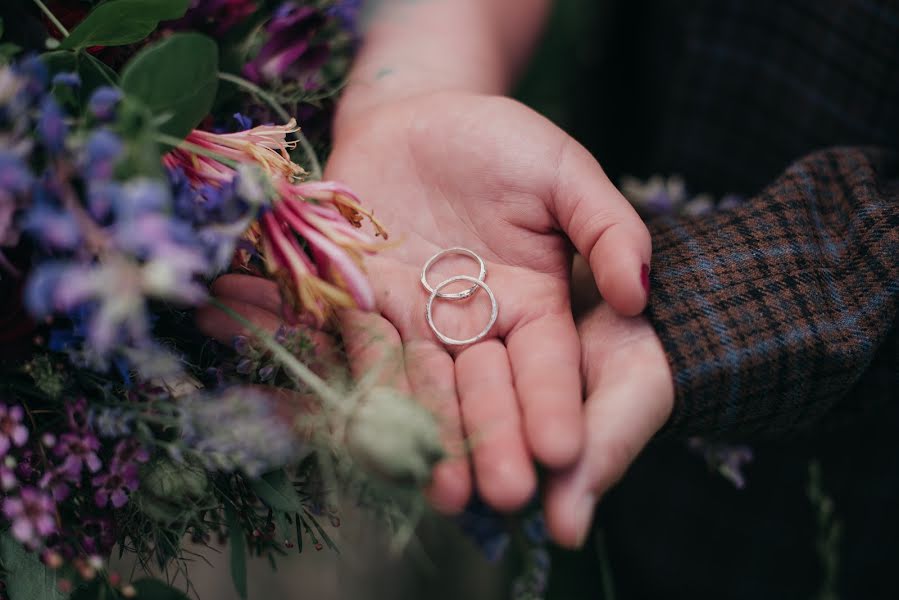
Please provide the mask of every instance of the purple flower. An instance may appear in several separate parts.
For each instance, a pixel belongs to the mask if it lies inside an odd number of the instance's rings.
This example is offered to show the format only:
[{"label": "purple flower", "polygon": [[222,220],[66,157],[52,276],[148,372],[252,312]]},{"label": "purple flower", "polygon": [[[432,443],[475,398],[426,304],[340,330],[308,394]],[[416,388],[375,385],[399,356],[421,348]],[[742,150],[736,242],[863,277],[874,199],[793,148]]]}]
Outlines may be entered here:
[{"label": "purple flower", "polygon": [[77,223],[72,215],[45,202],[36,202],[26,214],[22,222],[22,229],[28,232],[48,248],[54,250],[72,250],[81,242],[81,233]]},{"label": "purple flower", "polygon": [[77,73],[71,72],[62,72],[55,74],[52,80],[52,85],[57,86],[76,87],[80,87],[81,83],[80,77]]},{"label": "purple flower", "polygon": [[120,138],[106,128],[93,132],[85,145],[84,164],[87,177],[93,180],[107,180],[112,178],[115,163],[120,157],[124,147]]},{"label": "purple flower", "polygon": [[133,464],[117,465],[107,473],[93,477],[92,483],[95,487],[94,500],[98,507],[103,508],[110,504],[117,509],[125,505],[129,498],[130,493],[137,489],[139,483],[137,466]]},{"label": "purple flower", "polygon": [[362,0],[336,0],[333,5],[328,8],[326,12],[329,16],[336,17],[340,23],[342,28],[349,32],[355,39],[360,35],[359,18],[362,8]]},{"label": "purple flower", "polygon": [[5,456],[12,446],[18,447],[22,447],[28,439],[29,435],[28,429],[22,423],[24,412],[21,406],[14,406],[10,407],[4,404],[0,404],[0,457]]},{"label": "purple flower", "polygon": [[225,34],[234,27],[242,23],[258,9],[255,1],[251,0],[193,0],[191,7],[183,18],[170,25],[175,29],[184,29],[199,30],[216,36],[220,36]]},{"label": "purple flower", "polygon": [[725,194],[720,200],[718,206],[718,210],[723,211],[730,210],[739,206],[744,202],[744,198],[739,195],[733,194]]},{"label": "purple flower", "polygon": [[93,433],[85,432],[61,434],[59,442],[53,450],[55,456],[64,460],[61,469],[70,482],[79,482],[82,472],[86,468],[92,473],[99,471],[102,466],[102,462],[97,454],[100,447],[99,441]]},{"label": "purple flower", "polygon": [[20,206],[21,199],[27,195],[33,184],[34,179],[31,173],[21,159],[14,154],[0,150],[0,247],[18,244],[18,231],[14,224],[14,218],[16,211]]},{"label": "purple flower", "polygon": [[248,117],[238,112],[233,115],[234,119],[238,122],[238,124],[242,130],[247,130],[252,128],[252,120]]},{"label": "purple flower", "polygon": [[49,74],[46,66],[39,56],[35,54],[31,54],[16,63],[14,67],[16,74],[24,78],[25,82],[24,92],[33,98],[37,97],[44,93],[49,78]]},{"label": "purple flower", "polygon": [[55,513],[56,509],[54,502],[50,496],[34,488],[26,487],[21,490],[18,496],[7,497],[3,502],[3,514],[11,523],[11,530],[14,537],[22,544],[31,549],[37,549],[45,538],[56,531]]},{"label": "purple flower", "polygon": [[471,500],[462,513],[454,519],[464,533],[481,549],[488,561],[495,562],[503,557],[511,539],[504,517],[486,505],[477,495]]},{"label": "purple flower", "polygon": [[64,148],[66,138],[68,134],[68,126],[65,122],[65,117],[59,105],[52,96],[45,96],[41,103],[37,126],[37,130],[41,140],[46,150],[52,154],[58,154],[62,152]]},{"label": "purple flower", "polygon": [[71,490],[70,487],[68,474],[63,469],[55,468],[44,473],[39,482],[39,487],[44,490],[48,491],[56,502],[61,502],[68,498]]},{"label": "purple flower", "polygon": [[26,195],[29,191],[33,183],[34,179],[30,171],[22,160],[14,154],[8,151],[0,150],[0,194],[4,193],[14,196],[19,196]]},{"label": "purple flower", "polygon": [[80,544],[83,551],[89,555],[107,555],[115,544],[117,540],[114,518],[105,514],[104,516],[89,516],[82,521],[81,528],[83,536],[80,540]]},{"label": "purple flower", "polygon": [[287,79],[306,80],[324,65],[329,56],[330,50],[327,44],[315,40],[316,34],[325,22],[324,15],[311,6],[301,6],[293,2],[285,2],[277,10],[274,17],[266,26],[267,40],[254,60],[245,65],[244,74],[250,79],[257,82]]},{"label": "purple flower", "polygon": [[116,88],[108,86],[103,86],[96,89],[91,96],[88,102],[88,110],[99,122],[109,122],[115,119],[117,105],[122,99],[122,92]]},{"label": "purple flower", "polygon": [[7,493],[11,491],[17,487],[19,482],[14,469],[16,464],[14,459],[11,457],[7,457],[0,465],[0,492]]},{"label": "purple flower", "polygon": [[105,262],[88,266],[75,263],[49,262],[40,265],[33,273],[26,287],[25,302],[30,311],[37,316],[45,316],[55,312],[70,312],[81,307],[89,308],[85,321],[85,337],[95,355],[105,356],[116,344],[124,339],[139,346],[149,346],[150,319],[147,310],[147,299],[151,298],[194,306],[206,297],[206,289],[196,281],[196,277],[205,273],[209,267],[206,259],[193,249],[159,240],[160,245],[149,259],[142,263],[128,259],[120,254],[113,254]]},{"label": "purple flower", "polygon": [[83,397],[67,402],[65,406],[66,412],[66,418],[69,428],[74,431],[83,431],[89,427],[89,417],[87,400]]},{"label": "purple flower", "polygon": [[126,504],[131,493],[139,487],[139,464],[146,463],[149,459],[149,453],[140,445],[132,440],[122,440],[117,444],[114,456],[107,473],[99,474],[93,478],[92,483],[95,488],[94,499],[96,505],[101,508],[106,507],[109,503],[115,508],[120,508]]},{"label": "purple flower", "polygon": [[746,481],[743,471],[744,466],[752,462],[753,458],[753,453],[750,447],[743,445],[734,445],[717,442],[709,442],[697,437],[688,439],[688,446],[690,450],[703,456],[708,466],[730,481],[738,489],[744,489]]}]

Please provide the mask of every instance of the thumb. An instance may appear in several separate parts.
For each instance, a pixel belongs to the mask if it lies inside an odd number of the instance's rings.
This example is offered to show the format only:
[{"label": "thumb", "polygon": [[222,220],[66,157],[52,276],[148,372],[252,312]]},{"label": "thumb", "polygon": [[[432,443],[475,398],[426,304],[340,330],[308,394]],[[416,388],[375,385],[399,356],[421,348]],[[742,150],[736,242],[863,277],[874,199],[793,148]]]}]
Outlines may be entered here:
[{"label": "thumb", "polygon": [[553,189],[552,206],[556,218],[581,255],[587,259],[599,290],[606,302],[619,313],[628,316],[639,314],[645,307],[648,297],[648,275],[652,248],[649,233],[638,214],[607,177],[598,163],[583,146],[569,138],[560,155],[556,182]]}]

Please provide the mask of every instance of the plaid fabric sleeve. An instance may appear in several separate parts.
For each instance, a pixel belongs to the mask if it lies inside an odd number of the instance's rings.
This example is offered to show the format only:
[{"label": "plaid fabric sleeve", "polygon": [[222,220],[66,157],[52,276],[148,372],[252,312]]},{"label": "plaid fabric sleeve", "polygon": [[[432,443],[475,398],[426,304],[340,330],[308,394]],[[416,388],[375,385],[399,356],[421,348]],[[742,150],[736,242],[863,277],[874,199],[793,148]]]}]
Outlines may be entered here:
[{"label": "plaid fabric sleeve", "polygon": [[[899,155],[878,149],[838,148],[814,153],[797,162],[755,198],[734,209],[704,217],[668,219],[648,223],[654,239],[651,303],[647,313],[661,338],[675,376],[676,404],[666,434],[726,437],[769,436],[807,427],[846,403],[877,394],[882,398],[899,393],[899,348],[896,325],[899,308]],[[872,393],[855,394],[870,381]]]}]

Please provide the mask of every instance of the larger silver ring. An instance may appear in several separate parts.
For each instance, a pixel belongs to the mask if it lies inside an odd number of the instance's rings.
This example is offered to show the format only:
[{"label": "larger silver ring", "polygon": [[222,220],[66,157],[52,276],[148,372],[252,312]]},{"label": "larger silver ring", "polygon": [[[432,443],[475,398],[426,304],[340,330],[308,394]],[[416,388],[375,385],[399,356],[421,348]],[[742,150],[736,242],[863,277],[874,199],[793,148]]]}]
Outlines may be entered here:
[{"label": "larger silver ring", "polygon": [[[452,254],[456,254],[468,256],[476,260],[479,265],[479,274],[476,281],[483,283],[486,276],[486,265],[482,258],[476,253],[466,248],[460,247],[456,247],[442,250],[430,258],[425,264],[422,270],[421,278],[421,282],[423,286],[429,293],[434,294],[436,290],[427,282],[427,274],[432,265],[443,257]],[[468,289],[458,292],[439,292],[439,288],[436,293],[437,297],[444,299],[464,299],[469,297],[478,290],[478,285],[474,284]]]},{"label": "larger silver ring", "polygon": [[[463,275],[458,275],[450,278],[444,281],[434,288],[428,300],[426,308],[426,316],[429,326],[441,342],[447,345],[466,345],[474,343],[482,339],[487,335],[494,325],[498,316],[498,305],[495,297],[491,289],[485,282],[474,277]],[[448,285],[458,281],[467,281],[472,283],[475,290],[479,287],[483,288],[490,298],[491,306],[491,313],[489,321],[484,329],[474,337],[463,340],[458,340],[447,336],[438,330],[433,320],[432,311],[432,306],[435,299],[439,297],[440,290]]]}]

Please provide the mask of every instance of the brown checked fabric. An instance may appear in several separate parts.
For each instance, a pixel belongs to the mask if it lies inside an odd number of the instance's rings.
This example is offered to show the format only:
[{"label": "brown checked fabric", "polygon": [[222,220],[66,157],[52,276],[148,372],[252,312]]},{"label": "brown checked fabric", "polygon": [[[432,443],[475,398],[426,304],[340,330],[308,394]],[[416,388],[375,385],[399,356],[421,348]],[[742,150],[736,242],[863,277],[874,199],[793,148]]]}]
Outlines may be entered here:
[{"label": "brown checked fabric", "polygon": [[865,400],[896,398],[899,370],[896,323],[899,306],[899,155],[874,149],[833,148],[800,159],[756,197],[741,206],[706,218],[668,220],[651,224],[654,237],[653,293],[649,314],[665,346],[676,380],[677,404],[669,429],[678,433],[735,436],[782,433],[816,422],[853,390]]}]

